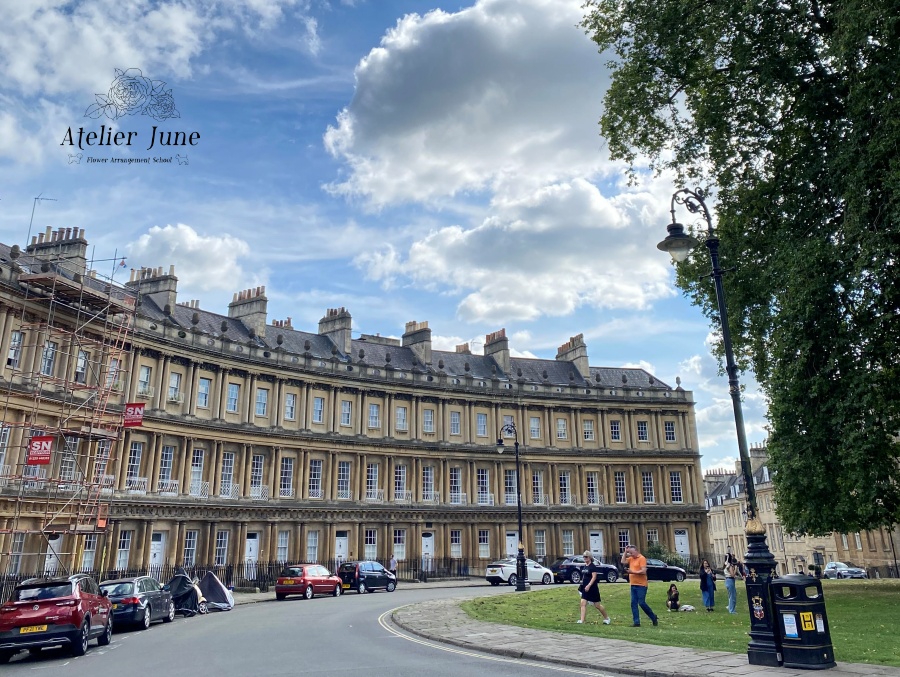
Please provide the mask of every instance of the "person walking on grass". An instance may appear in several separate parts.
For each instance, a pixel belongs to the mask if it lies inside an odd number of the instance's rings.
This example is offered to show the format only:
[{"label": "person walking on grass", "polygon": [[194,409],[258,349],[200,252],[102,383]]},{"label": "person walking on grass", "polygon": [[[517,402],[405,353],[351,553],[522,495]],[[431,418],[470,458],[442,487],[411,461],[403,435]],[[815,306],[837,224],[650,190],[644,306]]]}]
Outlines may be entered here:
[{"label": "person walking on grass", "polygon": [[650,619],[654,626],[658,626],[658,617],[645,601],[648,587],[647,566],[646,558],[641,554],[636,546],[628,544],[623,553],[621,562],[628,567],[629,579],[631,590],[631,607],[634,627],[640,627],[640,618],[638,608],[642,609]]},{"label": "person walking on grass", "polygon": [[611,620],[604,607],[601,603],[601,598],[599,593],[600,569],[596,564],[590,551],[585,551],[583,556],[588,566],[583,573],[583,580],[579,589],[581,593],[580,612],[580,619],[577,623],[582,624],[585,622],[586,610],[588,603],[592,604],[602,615],[604,624],[609,625]]}]

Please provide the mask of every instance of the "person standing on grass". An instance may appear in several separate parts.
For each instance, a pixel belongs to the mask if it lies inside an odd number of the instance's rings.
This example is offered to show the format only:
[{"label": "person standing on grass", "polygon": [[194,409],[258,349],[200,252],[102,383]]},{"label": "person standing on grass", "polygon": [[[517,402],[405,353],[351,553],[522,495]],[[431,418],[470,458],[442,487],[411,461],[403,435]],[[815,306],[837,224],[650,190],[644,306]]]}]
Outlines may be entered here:
[{"label": "person standing on grass", "polygon": [[724,570],[725,583],[728,595],[728,603],[727,607],[730,614],[736,614],[736,578],[743,578],[740,565],[734,555],[729,553],[726,558]]},{"label": "person standing on grass", "polygon": [[629,579],[631,590],[631,605],[634,627],[640,627],[639,607],[646,613],[654,626],[658,626],[658,617],[645,601],[648,587],[647,566],[646,559],[634,545],[628,545],[625,549],[622,556],[622,564],[628,567]]},{"label": "person standing on grass", "polygon": [[707,612],[714,612],[715,598],[715,585],[716,577],[715,572],[712,568],[708,560],[703,559],[699,574],[700,582],[700,589],[702,594],[703,602]]},{"label": "person standing on grass", "polygon": [[609,625],[611,620],[604,607],[601,603],[601,598],[599,593],[600,569],[594,562],[591,551],[585,551],[583,556],[588,566],[584,571],[582,583],[578,590],[581,592],[580,613],[580,619],[576,622],[582,625],[585,621],[587,604],[590,603],[602,614],[604,624]]}]

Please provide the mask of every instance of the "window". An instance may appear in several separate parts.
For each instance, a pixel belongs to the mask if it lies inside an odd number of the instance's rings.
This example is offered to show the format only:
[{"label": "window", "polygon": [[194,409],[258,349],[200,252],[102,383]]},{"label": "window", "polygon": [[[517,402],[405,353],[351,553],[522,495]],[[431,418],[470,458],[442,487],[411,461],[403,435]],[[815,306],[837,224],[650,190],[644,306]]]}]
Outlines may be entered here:
[{"label": "window", "polygon": [[542,529],[534,530],[535,557],[546,557],[546,531]]},{"label": "window", "polygon": [[599,473],[594,471],[586,472],[587,503],[590,505],[600,505],[600,494],[598,490],[599,482]]},{"label": "window", "polygon": [[347,500],[351,498],[350,483],[350,477],[351,467],[349,461],[339,461],[338,465],[337,486],[337,498],[340,499]]},{"label": "window", "polygon": [[311,459],[309,470],[308,493],[309,498],[323,498],[322,491],[322,460],[318,459]]},{"label": "window", "polygon": [[461,423],[460,412],[452,411],[450,414],[450,435],[460,435]]},{"label": "window", "polygon": [[515,437],[512,431],[514,424],[514,417],[511,415],[503,415],[503,426],[504,430],[503,437],[511,439]]},{"label": "window", "polygon": [[482,437],[487,437],[487,414],[481,413],[477,413],[476,418],[477,436]]},{"label": "window", "polygon": [[621,441],[621,425],[619,420],[611,420],[610,423],[610,437],[611,441]]},{"label": "window", "polygon": [[436,499],[434,488],[434,466],[423,466],[422,471],[422,499],[426,501],[432,501]]},{"label": "window", "polygon": [[407,491],[406,486],[407,471],[406,466],[402,464],[395,465],[394,488],[394,500],[402,500],[406,498]]},{"label": "window", "polygon": [[423,433],[434,433],[434,409],[423,409]]},{"label": "window", "polygon": [[560,504],[567,505],[572,505],[574,502],[574,498],[571,493],[571,489],[570,472],[568,470],[559,472],[559,498]]},{"label": "window", "polygon": [[449,480],[450,502],[453,504],[459,504],[463,502],[461,487],[461,467],[451,467],[449,470]]},{"label": "window", "polygon": [[143,447],[143,442],[131,442],[126,473],[126,478],[137,478],[140,472],[140,466]]},{"label": "window", "polygon": [[239,405],[240,385],[236,383],[229,383],[228,386],[227,396],[226,411],[230,413],[237,413],[239,409]]},{"label": "window", "polygon": [[544,503],[544,495],[543,472],[542,470],[536,470],[532,472],[532,494],[533,492],[532,502],[539,505]]},{"label": "window", "polygon": [[195,448],[192,453],[191,466],[191,492],[194,493],[200,491],[200,484],[203,480],[204,454],[204,449],[200,448]]},{"label": "window", "polygon": [[380,428],[380,404],[371,403],[369,404],[368,425],[369,428]]},{"label": "window", "polygon": [[250,485],[251,489],[261,487],[262,483],[264,462],[264,456],[260,454],[253,454],[251,462]]},{"label": "window", "polygon": [[649,441],[647,421],[637,421],[637,433],[638,441],[643,442]]},{"label": "window", "polygon": [[324,398],[320,397],[314,397],[313,404],[313,417],[312,419],[314,423],[322,423],[324,420]]},{"label": "window", "polygon": [[42,351],[41,368],[41,374],[45,375],[52,376],[54,372],[56,357],[58,346],[56,342],[47,340]]},{"label": "window", "polygon": [[211,387],[211,379],[207,378],[200,378],[198,382],[197,402],[196,403],[197,407],[202,408],[209,408],[209,398]]},{"label": "window", "polygon": [[652,471],[642,471],[642,483],[643,503],[655,503],[655,495],[653,477]]},{"label": "window", "polygon": [[[5,426],[0,426],[0,469],[4,466],[6,458],[6,454],[9,442],[10,428],[4,425]],[[4,472],[6,471],[0,470],[0,472]]]},{"label": "window", "polygon": [[306,561],[310,562],[314,562],[318,560],[318,550],[319,532],[316,530],[307,531],[306,556]]},{"label": "window", "polygon": [[680,471],[670,471],[669,475],[670,481],[670,487],[671,499],[673,503],[682,503],[683,499],[681,473]]},{"label": "window", "polygon": [[235,455],[233,452],[223,452],[221,467],[221,483],[220,496],[231,496],[233,482]]},{"label": "window", "polygon": [[675,427],[675,423],[672,421],[665,421],[664,424],[665,442],[676,442]]},{"label": "window", "polygon": [[861,536],[860,532],[855,532],[854,536],[855,540],[855,545],[857,550],[862,550],[862,547]]},{"label": "window", "polygon": [[170,375],[168,391],[168,401],[175,402],[180,401],[181,394],[180,389],[181,380],[182,374],[173,371]]},{"label": "window", "polygon": [[256,416],[267,416],[267,410],[268,396],[269,392],[268,389],[262,388],[257,389],[256,397],[255,412]]},{"label": "window", "polygon": [[395,429],[398,431],[407,431],[408,427],[407,406],[397,406],[395,414]]},{"label": "window", "polygon": [[297,395],[294,393],[285,393],[285,403],[284,416],[285,420],[292,421],[296,419],[296,409]]},{"label": "window", "polygon": [[627,497],[625,479],[625,471],[615,471],[614,476],[614,482],[616,503],[627,503]]},{"label": "window", "polygon": [[557,418],[556,422],[557,426],[557,439],[567,439],[567,420],[564,418]]},{"label": "window", "polygon": [[[95,481],[99,481],[106,473],[111,446],[111,441],[107,439],[98,440],[95,464]],[[2,454],[0,454],[0,465],[2,465]]]},{"label": "window", "polygon": [[227,559],[228,549],[229,532],[225,530],[219,530],[216,535],[215,552],[215,556],[214,565],[221,566],[225,565]]},{"label": "window", "polygon": [[619,529],[618,534],[619,554],[621,555],[624,551],[627,546],[631,544],[630,535],[630,530],[626,529]]},{"label": "window", "polygon": [[659,543],[659,534],[658,529],[647,529],[646,535],[648,544]]},{"label": "window", "polygon": [[530,417],[530,437],[533,439],[539,439],[541,435],[540,424],[540,417]]},{"label": "window", "polygon": [[285,563],[288,559],[288,552],[290,532],[286,530],[278,531],[277,540],[277,553],[276,558],[278,562]]},{"label": "window", "polygon": [[366,470],[366,498],[372,500],[379,499],[378,493],[379,485],[378,483],[379,467],[377,463],[368,463]]},{"label": "window", "polygon": [[364,534],[364,558],[368,560],[373,560],[377,559],[377,530],[366,528]]},{"label": "window", "polygon": [[568,529],[562,529],[562,540],[563,556],[570,556],[574,555],[574,530]]},{"label": "window", "polygon": [[73,437],[64,437],[64,448],[63,455],[60,462],[60,475],[61,479],[72,480],[76,480],[77,456],[78,448],[80,439]]},{"label": "window", "polygon": [[288,498],[293,497],[294,493],[293,486],[293,476],[294,458],[290,457],[282,457],[281,462],[279,486],[279,496],[282,498]]},{"label": "window", "polygon": [[196,556],[198,537],[198,530],[187,530],[185,534],[185,540],[183,554],[183,564],[187,567],[194,566],[196,563]]},{"label": "window", "polygon": [[462,545],[461,530],[450,529],[450,558],[462,558]]},{"label": "window", "polygon": [[506,469],[504,473],[504,501],[506,505],[517,505],[516,471],[511,469]]},{"label": "window", "polygon": [[479,529],[478,534],[478,538],[479,558],[486,559],[490,558],[490,542],[489,537],[490,535],[489,530]]},{"label": "window", "polygon": [[583,436],[585,441],[594,441],[594,420],[583,420]]},{"label": "window", "polygon": [[89,571],[93,570],[94,566],[98,535],[95,533],[85,534],[84,545],[81,564],[81,571]]},{"label": "window", "polygon": [[348,400],[341,400],[341,426],[352,426],[352,402]]},{"label": "window", "polygon": [[[167,482],[171,480],[175,447],[168,445],[164,445],[161,450],[159,475],[158,478],[159,482]],[[161,486],[160,491],[164,490]]]},{"label": "window", "polygon": [[151,366],[141,365],[139,369],[138,382],[138,390],[136,394],[147,397],[152,395],[153,391],[151,384],[152,370]]},{"label": "window", "polygon": [[133,530],[122,530],[119,535],[116,562],[116,568],[120,570],[124,570],[128,568],[130,549],[133,534]]},{"label": "window", "polygon": [[110,358],[106,376],[105,386],[108,388],[116,388],[121,364],[120,360],[117,358]]},{"label": "window", "polygon": [[10,337],[10,345],[7,360],[7,366],[14,369],[18,368],[21,355],[21,350],[23,339],[23,333],[20,331],[12,331]]},{"label": "window", "polygon": [[16,574],[20,573],[22,554],[24,551],[25,533],[15,533],[13,536],[8,567],[10,574]]},{"label": "window", "polygon": [[74,376],[74,382],[81,384],[85,384],[87,381],[87,374],[89,355],[85,350],[79,350],[76,360],[76,366]]},{"label": "window", "polygon": [[489,478],[489,469],[479,468],[477,471],[477,477],[478,499],[479,504],[490,504]]},{"label": "window", "polygon": [[393,529],[393,556],[400,561],[406,558],[406,529]]}]

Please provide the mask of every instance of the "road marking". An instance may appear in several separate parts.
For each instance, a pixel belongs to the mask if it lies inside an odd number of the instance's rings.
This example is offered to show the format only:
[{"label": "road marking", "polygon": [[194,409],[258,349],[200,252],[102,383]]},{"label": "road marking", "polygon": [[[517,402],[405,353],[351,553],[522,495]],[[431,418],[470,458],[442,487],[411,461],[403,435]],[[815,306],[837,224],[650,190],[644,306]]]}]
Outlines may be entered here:
[{"label": "road marking", "polygon": [[509,663],[573,674],[588,675],[607,675],[609,674],[572,667],[555,665],[544,662],[487,655],[412,636],[398,630],[390,626],[387,620],[392,613],[403,607],[398,607],[387,611],[379,617],[378,622],[384,629],[398,638],[443,651],[490,661]]}]

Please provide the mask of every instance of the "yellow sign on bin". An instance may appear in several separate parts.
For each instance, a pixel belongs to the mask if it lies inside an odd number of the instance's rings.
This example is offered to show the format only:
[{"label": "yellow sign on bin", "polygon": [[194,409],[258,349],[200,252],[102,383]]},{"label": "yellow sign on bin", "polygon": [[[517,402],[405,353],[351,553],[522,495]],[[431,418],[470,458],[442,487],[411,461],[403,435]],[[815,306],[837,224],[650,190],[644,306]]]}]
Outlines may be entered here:
[{"label": "yellow sign on bin", "polygon": [[800,615],[802,629],[805,631],[812,631],[815,629],[812,612],[801,612]]}]

